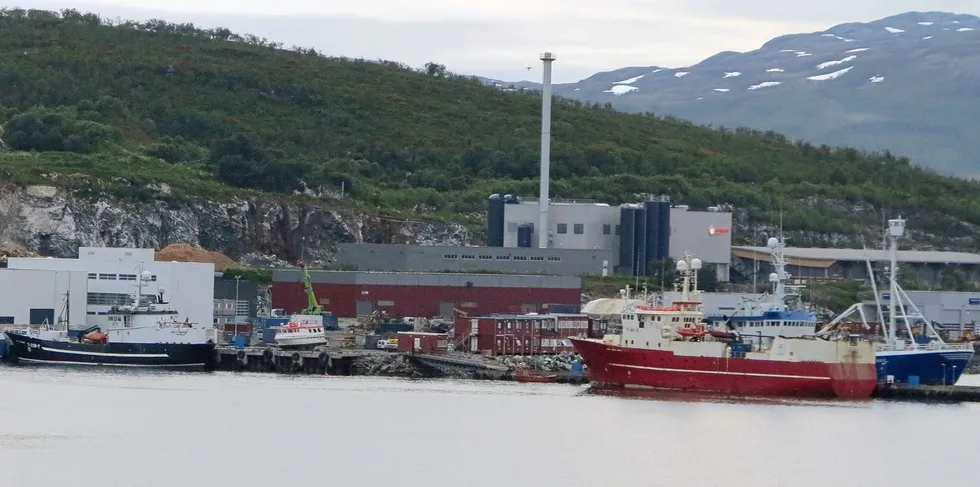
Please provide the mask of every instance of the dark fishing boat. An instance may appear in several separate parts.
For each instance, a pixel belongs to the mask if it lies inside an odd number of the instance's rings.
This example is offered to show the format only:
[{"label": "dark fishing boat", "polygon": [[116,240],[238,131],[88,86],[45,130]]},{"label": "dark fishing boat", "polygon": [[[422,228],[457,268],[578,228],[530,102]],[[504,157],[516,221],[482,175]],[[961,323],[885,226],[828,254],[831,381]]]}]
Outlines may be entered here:
[{"label": "dark fishing boat", "polygon": [[150,272],[140,270],[132,305],[114,306],[108,313],[110,324],[103,331],[99,326],[86,329],[83,334],[69,334],[70,325],[58,326],[42,325],[38,328],[6,329],[5,333],[9,346],[6,361],[12,364],[26,363],[47,364],[194,369],[211,370],[215,363],[215,338],[213,329],[178,319],[178,312],[164,302],[162,290],[152,299],[141,298],[144,283],[150,280]]}]

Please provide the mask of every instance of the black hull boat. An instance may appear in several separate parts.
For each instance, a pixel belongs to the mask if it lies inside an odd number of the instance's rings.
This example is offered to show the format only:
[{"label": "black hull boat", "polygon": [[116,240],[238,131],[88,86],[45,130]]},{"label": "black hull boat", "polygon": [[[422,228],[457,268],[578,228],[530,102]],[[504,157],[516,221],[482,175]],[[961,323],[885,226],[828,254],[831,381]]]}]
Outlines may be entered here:
[{"label": "black hull boat", "polygon": [[213,370],[215,365],[215,343],[190,344],[168,343],[84,343],[59,340],[51,340],[28,336],[14,332],[6,332],[9,349],[5,360],[11,364],[49,364],[153,368],[191,370]]}]

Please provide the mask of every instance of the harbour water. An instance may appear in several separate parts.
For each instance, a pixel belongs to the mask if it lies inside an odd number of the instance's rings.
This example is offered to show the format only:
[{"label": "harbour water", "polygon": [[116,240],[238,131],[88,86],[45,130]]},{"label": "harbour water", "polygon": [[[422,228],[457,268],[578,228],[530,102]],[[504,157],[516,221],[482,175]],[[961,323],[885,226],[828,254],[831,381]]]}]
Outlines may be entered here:
[{"label": "harbour water", "polygon": [[[0,484],[16,486],[143,487],[199,486],[391,486],[408,487],[465,486],[591,487],[704,486],[977,486],[972,467],[980,450],[974,424],[980,413],[980,404],[929,404],[891,401],[747,400],[673,393],[597,394],[585,386],[465,381],[413,381],[377,378],[298,376],[240,373],[199,374],[0,366]],[[980,376],[963,376],[961,384],[980,385]]]}]

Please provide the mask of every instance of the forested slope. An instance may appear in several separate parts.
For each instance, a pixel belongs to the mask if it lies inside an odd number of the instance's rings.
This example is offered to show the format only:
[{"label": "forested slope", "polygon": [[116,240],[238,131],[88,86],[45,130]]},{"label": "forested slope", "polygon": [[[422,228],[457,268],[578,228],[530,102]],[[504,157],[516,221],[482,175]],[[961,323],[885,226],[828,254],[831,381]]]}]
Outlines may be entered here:
[{"label": "forested slope", "polygon": [[[223,29],[205,29],[156,21],[115,25],[90,13],[1,10],[0,17],[0,120],[7,149],[0,152],[0,171],[19,184],[44,181],[130,197],[157,197],[146,185],[167,182],[175,200],[242,194],[252,197],[310,189],[319,194],[338,192],[341,186],[356,203],[386,212],[426,214],[478,222],[493,191],[536,196],[540,121],[540,95],[504,92],[447,72],[437,63],[416,70],[393,62],[329,58],[308,49],[290,48]],[[942,237],[973,236],[980,221],[980,184],[934,175],[887,153],[873,154],[789,141],[779,134],[745,130],[718,131],[670,118],[616,112],[606,107],[557,98],[553,108],[552,152],[552,197],[590,198],[615,204],[636,199],[638,194],[668,193],[675,201],[695,207],[730,203],[750,221],[775,224],[781,211],[785,229],[807,235],[813,245],[823,242],[813,235],[879,233],[883,210],[909,217],[911,228]]]}]

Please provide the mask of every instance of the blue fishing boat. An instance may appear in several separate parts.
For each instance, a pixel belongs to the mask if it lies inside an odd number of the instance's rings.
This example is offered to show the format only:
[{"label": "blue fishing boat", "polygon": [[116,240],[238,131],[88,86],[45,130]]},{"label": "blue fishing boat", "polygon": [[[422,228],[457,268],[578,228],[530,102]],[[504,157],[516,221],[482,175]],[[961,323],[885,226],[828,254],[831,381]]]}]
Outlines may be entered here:
[{"label": "blue fishing boat", "polygon": [[786,270],[786,261],[784,253],[785,241],[772,236],[767,242],[772,254],[774,272],[769,275],[769,280],[772,286],[771,294],[760,296],[757,300],[745,302],[733,315],[709,316],[705,319],[715,329],[727,329],[748,339],[755,337],[762,343],[778,336],[789,337],[797,337],[814,334],[817,329],[817,315],[803,304],[799,292],[804,286],[790,284],[790,275]]},{"label": "blue fishing boat", "polygon": [[[951,344],[944,341],[933,325],[914,304],[898,283],[897,240],[904,236],[905,220],[899,218],[889,220],[888,236],[890,243],[889,292],[887,296],[887,305],[881,305],[882,297],[878,292],[870,263],[867,262],[872,287],[875,295],[874,312],[877,316],[877,323],[887,326],[874,327],[869,325],[865,302],[853,305],[823,328],[819,333],[826,333],[847,325],[849,319],[862,325],[865,330],[881,328],[883,333],[876,350],[876,368],[879,382],[890,382],[907,384],[952,385],[958,381],[974,354],[973,344]],[[856,314],[859,320],[852,320]]]}]

